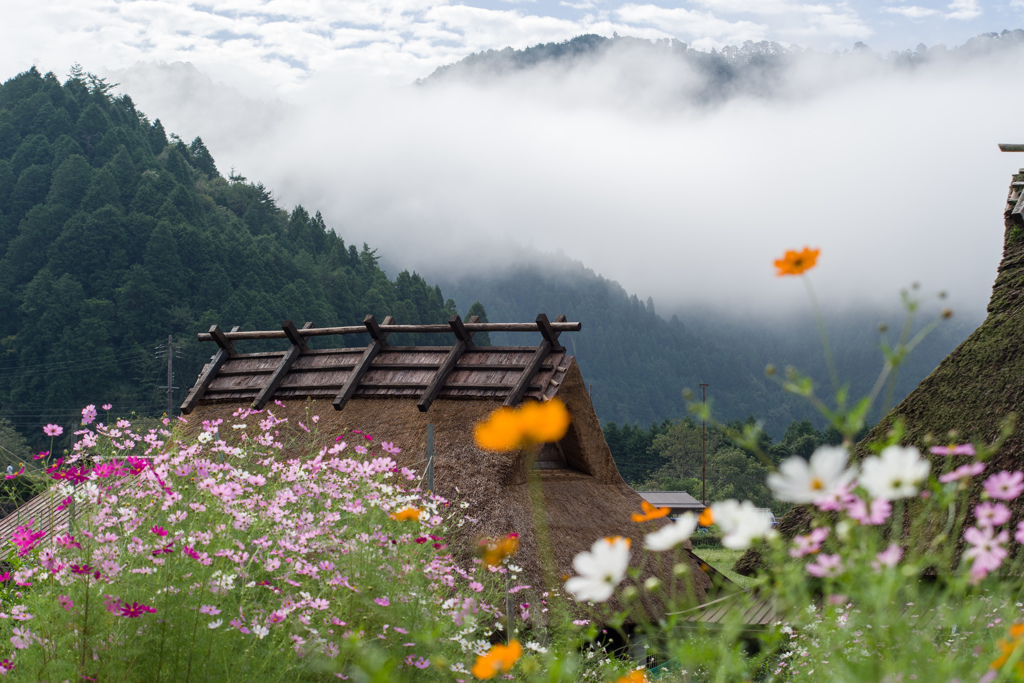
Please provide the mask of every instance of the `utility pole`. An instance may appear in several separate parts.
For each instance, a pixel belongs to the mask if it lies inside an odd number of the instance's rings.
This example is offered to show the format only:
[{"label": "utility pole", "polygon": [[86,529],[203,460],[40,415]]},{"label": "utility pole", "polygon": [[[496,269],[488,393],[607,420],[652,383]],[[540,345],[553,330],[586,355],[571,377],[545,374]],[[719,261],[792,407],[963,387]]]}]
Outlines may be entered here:
[{"label": "utility pole", "polygon": [[173,396],[173,390],[177,388],[173,384],[173,359],[177,353],[180,357],[180,350],[176,350],[173,345],[172,335],[168,335],[167,346],[159,345],[156,348],[156,357],[158,358],[165,354],[167,357],[167,373],[166,396],[166,416],[171,417],[174,411]]},{"label": "utility pole", "polygon": [[173,408],[173,388],[172,384],[173,376],[173,350],[172,335],[169,335],[167,345],[167,404],[166,413],[169,418],[172,414]]},{"label": "utility pole", "polygon": [[[707,503],[706,494],[706,426],[705,422],[706,418],[706,413],[702,409],[702,500],[702,504],[706,507]],[[702,390],[702,408],[706,407],[706,388],[710,385],[706,383],[699,383]]]}]

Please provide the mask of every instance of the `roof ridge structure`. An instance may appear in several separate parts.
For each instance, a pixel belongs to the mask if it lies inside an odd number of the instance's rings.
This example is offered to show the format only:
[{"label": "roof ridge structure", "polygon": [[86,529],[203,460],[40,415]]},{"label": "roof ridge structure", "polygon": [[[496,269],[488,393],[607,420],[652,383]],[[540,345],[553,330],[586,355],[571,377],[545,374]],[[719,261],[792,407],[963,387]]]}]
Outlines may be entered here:
[{"label": "roof ridge structure", "polygon": [[[425,413],[436,398],[501,400],[504,405],[515,406],[528,396],[541,400],[550,399],[564,380],[568,367],[566,351],[557,339],[562,332],[581,330],[581,322],[568,322],[563,314],[550,321],[542,312],[533,323],[480,323],[476,315],[464,322],[454,314],[445,325],[399,325],[390,315],[380,323],[369,314],[359,326],[316,328],[310,321],[298,330],[290,320],[283,321],[282,330],[242,331],[236,326],[226,333],[216,324],[197,338],[202,342],[213,341],[220,347],[208,362],[181,407],[182,414],[189,414],[200,404],[249,402],[259,411],[270,401],[305,397],[317,399],[332,398],[335,409],[341,411],[353,396],[418,398],[418,408]],[[538,346],[477,346],[472,342],[475,332],[541,332],[542,340]],[[388,342],[389,335],[406,333],[454,333],[455,344],[432,346],[394,346]],[[371,335],[368,346],[313,350],[306,343],[312,337],[362,333]],[[235,344],[241,340],[289,339],[287,351],[239,354]]]}]

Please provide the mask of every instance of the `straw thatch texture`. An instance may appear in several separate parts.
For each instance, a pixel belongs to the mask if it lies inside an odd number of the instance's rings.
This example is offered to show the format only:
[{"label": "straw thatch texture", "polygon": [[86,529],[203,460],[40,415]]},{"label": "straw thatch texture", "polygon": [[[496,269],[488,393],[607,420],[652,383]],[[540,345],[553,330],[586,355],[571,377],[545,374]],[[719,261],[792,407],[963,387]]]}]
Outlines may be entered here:
[{"label": "straw thatch texture", "polygon": [[[289,418],[290,426],[315,414],[321,416],[317,428],[331,444],[336,436],[358,429],[372,434],[375,442],[391,441],[404,450],[394,458],[400,465],[423,471],[426,461],[426,424],[434,424],[434,479],[437,493],[453,502],[470,502],[469,514],[480,521],[474,527],[464,526],[451,546],[468,557],[479,537],[498,537],[514,531],[520,534],[520,549],[513,561],[524,568],[527,582],[537,587],[545,584],[533,521],[529,481],[533,455],[526,452],[496,453],[477,449],[473,437],[473,426],[501,404],[495,401],[439,399],[425,413],[417,410],[415,399],[369,397],[352,399],[342,411],[335,411],[329,400],[291,401],[284,408],[269,406],[276,416]],[[619,535],[631,538],[635,565],[643,545],[643,529],[629,518],[641,508],[641,497],[627,485],[618,472],[575,362],[571,362],[558,394],[568,408],[573,421],[562,443],[570,469],[534,470],[542,488],[555,565],[555,578],[573,574],[572,558],[601,537]],[[200,405],[190,417],[189,431],[198,431],[202,420],[224,418],[227,424],[236,405]],[[695,597],[701,601],[712,583],[692,559]]]},{"label": "straw thatch texture", "polygon": [[[906,428],[902,444],[918,446],[924,454],[931,439],[945,445],[949,430],[956,430],[958,443],[974,441],[991,442],[997,437],[1006,416],[1024,411],[1024,235],[1019,218],[1010,214],[1020,190],[1011,186],[1010,199],[1004,213],[1004,250],[984,323],[959,346],[911,393],[876,425],[854,451],[855,461],[867,454],[863,444],[883,438],[896,419],[903,419]],[[1024,431],[1018,428],[989,463],[988,472],[1024,469]],[[788,537],[807,528],[811,519],[805,506],[797,506],[782,518],[778,529]],[[750,575],[761,565],[761,558],[752,550],[739,559],[734,568],[738,573]],[[1010,505],[1014,513],[1011,525],[1016,525],[1024,516],[1024,502],[1019,499]],[[931,456],[935,471],[941,471],[950,463],[946,456]],[[976,479],[971,497],[977,500],[981,490],[980,480]],[[956,466],[968,462],[969,458],[960,455],[955,461]],[[1024,172],[1013,176],[1013,182],[1024,181]]]}]

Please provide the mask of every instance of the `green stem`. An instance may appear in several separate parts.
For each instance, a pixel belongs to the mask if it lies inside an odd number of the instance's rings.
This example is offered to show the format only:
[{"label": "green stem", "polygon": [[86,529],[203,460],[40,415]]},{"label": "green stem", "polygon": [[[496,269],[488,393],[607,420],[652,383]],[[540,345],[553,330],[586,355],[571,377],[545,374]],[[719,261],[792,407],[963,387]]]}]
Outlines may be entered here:
[{"label": "green stem", "polygon": [[801,277],[805,285],[812,304],[819,333],[821,337],[826,362],[830,375],[834,391],[838,393],[840,388],[839,378],[835,365],[820,306],[810,280],[806,275]]}]

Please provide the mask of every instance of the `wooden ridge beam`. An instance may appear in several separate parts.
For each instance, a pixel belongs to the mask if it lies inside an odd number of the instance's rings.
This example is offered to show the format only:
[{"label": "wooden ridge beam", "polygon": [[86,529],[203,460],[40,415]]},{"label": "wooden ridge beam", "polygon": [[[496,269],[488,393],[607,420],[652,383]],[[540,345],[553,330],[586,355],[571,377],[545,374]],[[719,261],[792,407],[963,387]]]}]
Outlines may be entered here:
[{"label": "wooden ridge beam", "polygon": [[[286,320],[282,325],[283,331],[292,344],[281,360],[277,367],[252,403],[252,407],[256,410],[262,410],[269,401],[275,391],[287,375],[290,367],[299,356],[308,349],[305,341],[299,334],[291,320]],[[302,329],[309,329],[313,327],[313,322],[306,322]]]},{"label": "wooden ridge beam", "polygon": [[[365,329],[370,332],[373,340],[366,348],[358,363],[355,365],[345,383],[333,401],[334,410],[342,410],[353,395],[363,377],[370,368],[372,361],[387,344],[386,334],[377,323],[373,315],[367,315],[364,321]],[[383,322],[385,326],[392,325],[394,320],[393,316],[387,316]]]},{"label": "wooden ridge beam", "polygon": [[[218,325],[212,325],[209,333],[220,348],[205,367],[196,383],[185,399],[180,408],[181,413],[186,415],[191,413],[217,375],[222,366],[229,358],[237,355],[231,340],[227,338]],[[240,329],[236,325],[230,332],[236,332]]]},{"label": "wooden ridge beam", "polygon": [[[417,404],[419,412],[426,412],[437,397],[449,376],[455,369],[460,358],[467,348],[474,347],[472,335],[463,323],[460,316],[456,314],[450,317],[449,324],[456,337],[457,341],[424,391]],[[479,321],[479,316],[473,316],[466,321],[471,324]]]},{"label": "wooden ridge beam", "polygon": [[[530,362],[504,402],[504,406],[516,407],[529,389],[533,378],[552,351],[557,346],[559,350],[564,351],[557,341],[558,334],[553,325],[548,322],[546,315],[542,313],[537,316],[537,325],[541,330],[544,338],[536,350]],[[561,315],[556,319],[555,324],[564,322],[565,317]]]},{"label": "wooden ridge beam", "polygon": [[[482,332],[536,332],[540,330],[537,323],[473,323],[465,322],[466,330],[473,333]],[[453,329],[447,324],[402,325],[382,323],[377,328],[385,334],[450,333]],[[367,333],[368,329],[365,325],[318,328],[303,328],[299,333],[304,337]],[[225,334],[226,338],[233,341],[240,340],[276,339],[288,338],[284,330],[239,331],[237,329]],[[550,325],[558,332],[580,331],[583,325],[579,322],[567,322],[564,316],[560,316]],[[210,333],[200,333],[197,337],[199,341],[215,341]]]}]

